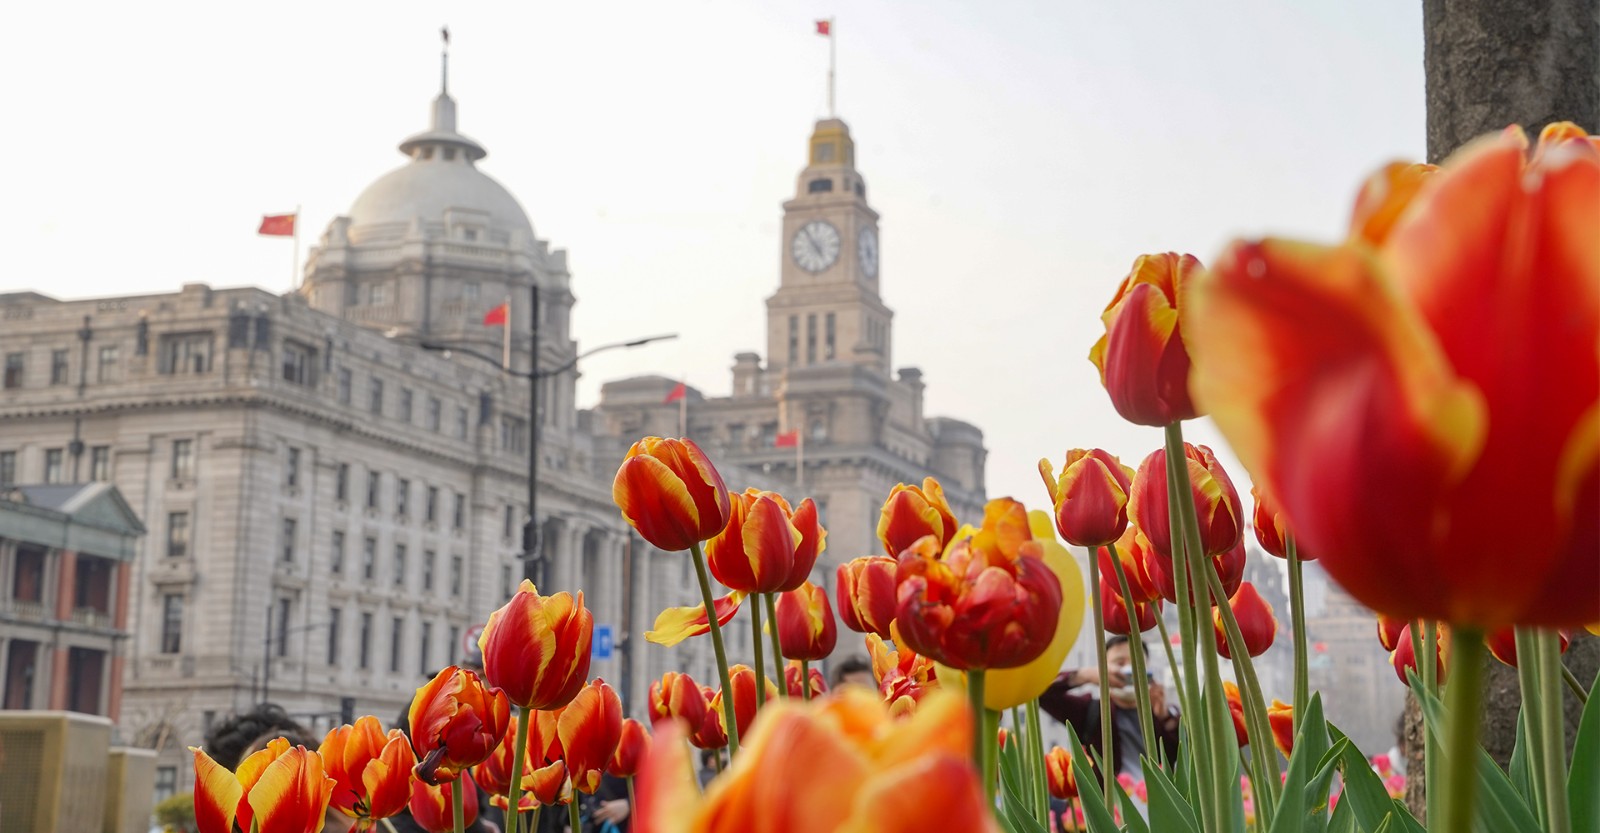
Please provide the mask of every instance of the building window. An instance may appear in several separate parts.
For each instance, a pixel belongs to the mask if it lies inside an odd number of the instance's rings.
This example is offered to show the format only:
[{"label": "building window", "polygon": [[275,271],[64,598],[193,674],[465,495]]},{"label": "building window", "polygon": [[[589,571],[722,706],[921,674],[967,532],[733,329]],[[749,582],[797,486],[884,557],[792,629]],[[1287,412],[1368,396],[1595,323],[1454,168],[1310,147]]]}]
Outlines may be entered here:
[{"label": "building window", "polygon": [[25,362],[25,354],[20,352],[7,353],[5,357],[4,380],[4,389],[14,389],[23,387]]},{"label": "building window", "polygon": [[193,441],[188,439],[177,439],[172,441],[171,454],[170,478],[176,480],[193,480],[194,470]]},{"label": "building window", "polygon": [[464,406],[458,406],[456,410],[456,415],[455,434],[457,439],[466,440],[468,437],[468,432],[469,418],[468,409]]},{"label": "building window", "polygon": [[434,579],[436,556],[435,550],[425,550],[422,563],[422,589],[425,591],[432,591],[434,587]]},{"label": "building window", "polygon": [[369,471],[367,475],[366,494],[366,505],[368,509],[375,510],[379,508],[380,484],[380,473],[375,471]]},{"label": "building window", "polygon": [[285,381],[302,386],[311,387],[315,385],[315,375],[317,351],[314,347],[286,339],[283,343],[282,358],[282,376]]},{"label": "building window", "polygon": [[428,486],[425,493],[425,508],[424,506],[425,521],[430,524],[436,523],[437,519],[437,507],[439,492],[438,487]]},{"label": "building window", "polygon": [[384,396],[384,385],[381,379],[373,378],[369,384],[369,411],[373,414],[381,416],[383,412]]},{"label": "building window", "polygon": [[517,454],[525,454],[527,447],[527,423],[525,419],[502,415],[501,420],[501,430],[500,445],[501,449]]},{"label": "building window", "polygon": [[92,446],[90,452],[90,480],[94,482],[110,482],[110,446]]},{"label": "building window", "polygon": [[347,501],[348,497],[349,475],[349,464],[345,463],[338,463],[336,470],[335,497],[338,502],[343,503]]},{"label": "building window", "polygon": [[405,583],[406,564],[407,556],[407,547],[403,544],[396,544],[394,550],[394,559],[393,584],[398,587],[403,587]]},{"label": "building window", "polygon": [[286,657],[288,653],[289,620],[291,615],[292,600],[287,597],[279,597],[278,602],[278,613],[275,625],[277,630],[276,637],[277,642],[275,654],[279,657]]},{"label": "building window", "polygon": [[329,611],[327,651],[327,665],[334,666],[339,665],[341,636],[340,629],[342,621],[342,610],[338,607],[330,607]]},{"label": "building window", "polygon": [[825,318],[825,339],[824,360],[831,360],[835,358],[835,329],[836,317],[834,312],[827,312]]},{"label": "building window", "polygon": [[369,286],[368,297],[368,304],[384,304],[390,302],[390,287],[386,284],[373,284]]},{"label": "building window", "polygon": [[817,143],[813,147],[813,161],[819,163],[833,162],[835,159],[836,147],[834,143],[830,142]]},{"label": "building window", "polygon": [[508,504],[504,507],[503,518],[503,537],[507,539],[512,539],[515,528],[515,506]]},{"label": "building window", "polygon": [[413,391],[407,388],[401,388],[399,395],[399,413],[398,418],[405,423],[410,424],[413,418]]},{"label": "building window", "polygon": [[460,650],[461,635],[460,630],[457,626],[452,625],[447,628],[447,641],[446,645],[447,659],[455,652]]},{"label": "building window", "polygon": [[816,362],[817,352],[817,324],[816,315],[813,313],[806,316],[806,364],[813,364]]},{"label": "building window", "polygon": [[370,580],[374,578],[375,574],[375,567],[377,540],[373,537],[366,537],[364,540],[363,553],[363,575],[365,579]]},{"label": "building window", "polygon": [[799,328],[797,315],[790,315],[788,318],[788,360],[790,364],[797,364],[799,360]]},{"label": "building window", "polygon": [[177,788],[178,768],[174,766],[157,767],[155,783],[155,793],[154,800],[157,805],[176,794]]},{"label": "building window", "polygon": [[458,597],[462,594],[462,590],[464,577],[464,558],[458,554],[451,557],[450,574],[450,591],[452,596]]},{"label": "building window", "polygon": [[68,384],[69,351],[65,349],[56,349],[51,351],[50,380],[51,386]]},{"label": "building window", "polygon": [[513,568],[511,564],[503,564],[501,573],[502,587],[502,597],[507,599],[511,598],[514,594],[515,589]]},{"label": "building window", "polygon": [[299,448],[288,446],[284,485],[291,489],[299,487],[299,474],[301,453]]},{"label": "building window", "polygon": [[45,449],[44,482],[48,484],[62,483],[64,479],[64,453],[63,449]]},{"label": "building window", "polygon": [[440,431],[441,427],[442,404],[441,400],[435,397],[429,397],[427,405],[426,422],[426,426],[428,430],[436,433]]},{"label": "building window", "polygon": [[808,193],[825,193],[832,192],[833,188],[833,180],[826,178],[813,179],[808,184]]},{"label": "building window", "polygon": [[103,383],[115,381],[119,362],[119,345],[105,345],[98,348],[97,381]]},{"label": "building window", "polygon": [[461,531],[464,527],[466,499],[464,494],[458,493],[454,494],[453,519],[452,528],[456,531]]},{"label": "building window", "polygon": [[17,452],[13,451],[0,452],[0,486],[8,486],[16,483]]},{"label": "building window", "polygon": [[41,547],[19,545],[15,549],[11,597],[17,601],[42,602],[44,597],[43,587],[46,553],[45,549]]},{"label": "building window", "polygon": [[430,654],[431,632],[432,632],[431,623],[423,621],[420,625],[420,652],[419,673],[425,675],[431,672]]},{"label": "building window", "polygon": [[291,563],[295,561],[295,541],[297,530],[297,520],[290,518],[285,518],[282,522],[281,560],[286,563]]},{"label": "building window", "polygon": [[345,405],[350,405],[352,401],[352,373],[350,369],[341,367],[338,371],[337,378],[337,398],[339,403]]},{"label": "building window", "polygon": [[343,570],[346,537],[344,532],[335,530],[331,534],[330,573],[341,574]]},{"label": "building window", "polygon": [[162,602],[162,624],[160,652],[164,654],[180,654],[184,599],[181,594],[164,594]]},{"label": "building window", "polygon": [[170,512],[167,516],[167,542],[166,551],[168,557],[177,558],[187,556],[190,542],[190,517],[188,512]]},{"label": "building window", "polygon": [[399,617],[392,618],[391,641],[390,672],[399,673],[401,669],[401,661],[404,625],[404,620]]},{"label": "building window", "polygon": [[182,333],[165,335],[161,337],[158,371],[163,374],[203,374],[210,370],[213,336],[211,332],[198,333]]},{"label": "building window", "polygon": [[409,518],[409,505],[410,481],[406,479],[397,479],[395,500],[396,508],[396,514],[401,520],[405,520]]},{"label": "building window", "polygon": [[373,615],[368,612],[362,612],[360,619],[360,624],[358,648],[358,666],[361,670],[370,668],[370,649],[373,620]]}]

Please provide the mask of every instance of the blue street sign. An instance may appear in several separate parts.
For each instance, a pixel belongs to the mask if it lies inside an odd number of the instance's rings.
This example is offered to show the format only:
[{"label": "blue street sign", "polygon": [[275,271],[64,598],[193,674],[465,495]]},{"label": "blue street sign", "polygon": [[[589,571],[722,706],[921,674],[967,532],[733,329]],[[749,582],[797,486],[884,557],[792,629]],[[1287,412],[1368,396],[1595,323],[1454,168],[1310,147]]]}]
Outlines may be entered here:
[{"label": "blue street sign", "polygon": [[592,642],[592,659],[605,660],[611,659],[614,649],[614,644],[612,628],[608,625],[595,625]]}]

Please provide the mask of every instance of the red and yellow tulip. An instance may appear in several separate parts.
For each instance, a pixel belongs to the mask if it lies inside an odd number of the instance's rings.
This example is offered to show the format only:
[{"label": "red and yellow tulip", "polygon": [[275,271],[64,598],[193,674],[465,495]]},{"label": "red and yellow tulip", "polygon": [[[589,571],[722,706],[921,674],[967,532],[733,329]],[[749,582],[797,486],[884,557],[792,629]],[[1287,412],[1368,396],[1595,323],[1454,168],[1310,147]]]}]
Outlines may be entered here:
[{"label": "red and yellow tulip", "polygon": [[[1127,636],[1133,633],[1128,604],[1122,597],[1115,577],[1102,572],[1100,576],[1100,583],[1104,631],[1108,633]],[[1132,620],[1137,623],[1137,632],[1142,633],[1156,626],[1156,617],[1160,614],[1161,602],[1158,597],[1155,601],[1146,603],[1136,602],[1132,604],[1133,611]]]},{"label": "red and yellow tulip", "polygon": [[[1505,628],[1486,635],[1486,644],[1491,654],[1500,662],[1511,667],[1517,667],[1517,653],[1514,628]],[[1570,642],[1568,632],[1564,631],[1558,631],[1558,651],[1564,654],[1568,649]]]},{"label": "red and yellow tulip", "polygon": [[[1402,684],[1409,685],[1408,672],[1415,670],[1419,677],[1422,672],[1417,663],[1417,658],[1411,638],[1412,630],[1409,624],[1401,629],[1395,648],[1391,653],[1390,662]],[[1450,630],[1442,625],[1436,627],[1435,679],[1442,685],[1446,680],[1449,665],[1450,645]]]},{"label": "red and yellow tulip", "polygon": [[899,715],[913,711],[919,701],[940,685],[936,665],[931,659],[919,655],[907,647],[891,648],[887,642],[875,634],[867,634],[866,641],[874,677],[878,684],[882,698],[890,707],[891,713]]},{"label": "red and yellow tulip", "polygon": [[673,719],[682,720],[692,731],[704,722],[707,699],[699,684],[686,673],[667,671],[660,680],[651,683],[648,693],[647,712],[653,725],[658,727],[663,721]]},{"label": "red and yellow tulip", "polygon": [[809,582],[803,582],[798,588],[781,594],[775,605],[775,626],[778,633],[781,651],[786,659],[815,661],[823,659],[831,654],[837,642],[837,632],[834,617],[825,590]]},{"label": "red and yellow tulip", "polygon": [[301,747],[291,748],[286,740],[278,738],[243,760],[233,773],[215,762],[201,749],[190,747],[194,757],[196,776],[194,792],[196,824],[200,833],[232,833],[236,823],[244,830],[253,830],[257,833],[313,833],[322,827],[335,784],[334,779],[325,775],[321,755]]},{"label": "red and yellow tulip", "polygon": [[[1246,548],[1242,539],[1233,549],[1213,558],[1212,562],[1226,593],[1231,596],[1241,585],[1247,559]],[[1152,549],[1145,562],[1146,572],[1161,597],[1173,603],[1178,602],[1174,576],[1171,572],[1175,563],[1172,559],[1155,553]],[[1191,584],[1191,597],[1194,589]]]},{"label": "red and yellow tulip", "polygon": [[896,562],[894,558],[883,556],[865,556],[843,563],[837,569],[836,594],[841,618],[846,626],[857,632],[875,634],[884,639],[890,638],[890,626],[894,618],[896,606],[895,585]]},{"label": "red and yellow tulip", "polygon": [[1226,703],[1231,717],[1238,745],[1243,748],[1249,743],[1243,704],[1240,692],[1237,686],[1231,681],[1223,682]]},{"label": "red and yellow tulip", "polygon": [[[701,686],[701,694],[704,705],[702,718],[698,727],[691,726],[690,743],[699,749],[720,749],[728,746],[729,740],[724,723],[725,716],[720,708],[720,702],[716,693],[708,686]],[[658,725],[658,732],[662,731]]]},{"label": "red and yellow tulip", "polygon": [[[652,629],[644,634],[647,641],[669,647],[677,644],[688,638],[709,633],[710,626],[704,603],[695,605],[667,608],[659,614]],[[746,593],[737,590],[713,601],[712,606],[716,613],[719,626],[727,624],[737,613]]]},{"label": "red and yellow tulip", "polygon": [[[801,681],[802,677],[802,669],[801,662],[797,660],[789,660],[785,666],[785,687],[790,697],[801,698],[808,695]],[[819,669],[813,667],[808,669],[807,681],[809,685],[809,696],[813,698],[818,697],[827,692],[828,688],[824,677]]]},{"label": "red and yellow tulip", "polygon": [[743,493],[730,493],[731,513],[726,527],[706,544],[706,556],[711,573],[720,582],[731,589],[748,593],[774,593],[790,579],[796,553],[801,541],[801,532],[792,524],[788,505],[781,496],[774,493],[750,489]]},{"label": "red and yellow tulip", "polygon": [[759,696],[757,690],[757,673],[750,666],[738,664],[730,668],[729,677],[732,693],[718,690],[708,705],[708,710],[714,713],[719,724],[726,732],[723,723],[723,697],[731,696],[740,737],[744,736],[754,720],[760,702],[758,696],[766,700],[776,699],[780,693],[770,679],[760,678],[766,689]]},{"label": "red and yellow tulip", "polygon": [[941,550],[957,532],[958,524],[943,494],[942,488],[936,479],[928,476],[920,487],[901,483],[893,488],[881,509],[876,533],[888,557],[895,558],[922,538],[931,536],[936,539]]},{"label": "red and yellow tulip", "polygon": [[1138,425],[1163,426],[1200,415],[1189,394],[1190,357],[1186,345],[1186,286],[1203,267],[1193,255],[1168,253],[1139,256],[1101,316],[1106,332],[1092,347],[1089,356],[1116,410],[1125,419]]},{"label": "red and yellow tulip", "polygon": [[[1150,544],[1135,526],[1129,525],[1114,547],[1129,585],[1129,592],[1134,602],[1142,603],[1152,602],[1162,598],[1161,590],[1152,578],[1146,563],[1153,556]],[[1101,547],[1098,555],[1100,575],[1110,575],[1112,584],[1118,587],[1115,570],[1106,548]]]},{"label": "red and yellow tulip", "polygon": [[[472,780],[490,796],[491,801],[502,808],[508,807],[512,779],[514,744],[519,718],[514,714],[510,719],[504,739],[489,757],[471,770]],[[530,751],[524,762],[523,773],[524,790],[534,768],[543,764],[542,743],[536,738],[530,737]],[[530,811],[539,805],[532,795],[523,791],[518,804],[522,811]],[[530,736],[535,733],[530,727]]]},{"label": "red and yellow tulip", "polygon": [[412,744],[420,758],[414,770],[416,777],[432,785],[454,780],[461,771],[484,761],[503,740],[510,720],[510,704],[503,691],[487,688],[475,672],[450,665],[441,671],[429,682],[417,690],[409,712]]},{"label": "red and yellow tulip", "polygon": [[632,777],[637,773],[650,744],[651,739],[648,731],[643,724],[632,718],[623,719],[620,735],[616,749],[606,771],[610,774],[619,777]]},{"label": "red and yellow tulip", "polygon": [[1101,449],[1069,449],[1059,478],[1048,459],[1040,459],[1038,467],[1050,497],[1057,531],[1071,544],[1092,549],[1114,543],[1122,536],[1128,525],[1127,508],[1133,472],[1114,456]]},{"label": "red and yellow tulip", "polygon": [[1053,746],[1045,756],[1045,763],[1048,791],[1053,798],[1064,801],[1078,798],[1078,789],[1074,772],[1072,756],[1067,750],[1059,746]]},{"label": "red and yellow tulip", "polygon": [[[1240,543],[1243,523],[1241,502],[1231,480],[1208,446],[1185,444],[1185,461],[1199,525],[1201,547],[1206,554],[1213,556],[1228,552]],[[1129,510],[1130,518],[1160,557],[1171,559],[1171,525],[1169,515],[1165,449],[1157,449],[1142,461],[1134,477]]]},{"label": "red and yellow tulip", "polygon": [[[450,833],[454,830],[452,802],[456,782],[447,781],[437,785],[431,785],[417,778],[412,784],[410,799],[408,805],[413,821],[427,833]],[[470,826],[476,821],[479,811],[477,790],[469,781],[463,791],[464,824]]]},{"label": "red and yellow tulip", "polygon": [[[1288,542],[1291,530],[1281,511],[1273,500],[1266,495],[1257,485],[1252,485],[1251,491],[1254,502],[1254,510],[1252,523],[1257,539],[1264,551],[1278,558],[1288,558]],[[1315,560],[1315,554],[1306,552],[1303,548],[1297,546],[1296,556],[1302,561]]]},{"label": "red and yellow tulip", "polygon": [[1386,651],[1392,652],[1397,649],[1402,635],[1406,633],[1407,621],[1379,613],[1376,617],[1377,632],[1380,643]]},{"label": "red and yellow tulip", "polygon": [[[1272,607],[1261,596],[1253,584],[1249,582],[1243,582],[1238,589],[1227,601],[1238,624],[1245,647],[1251,657],[1260,656],[1270,648],[1276,636],[1277,624]],[[1218,652],[1223,658],[1231,659],[1221,612],[1213,609],[1213,623]]]},{"label": "red and yellow tulip", "polygon": [[1290,756],[1293,749],[1295,737],[1295,730],[1294,726],[1295,718],[1293,706],[1274,699],[1266,712],[1274,743],[1279,750],[1286,758]]},{"label": "red and yellow tulip", "polygon": [[492,613],[477,642],[482,653],[485,682],[503,690],[511,703],[527,709],[544,710],[559,708],[570,702],[587,679],[590,665],[593,617],[584,607],[582,590],[574,597],[565,591],[547,597],[539,595],[531,581],[524,580],[516,594],[501,608]]},{"label": "red and yellow tulip", "polygon": [[377,718],[369,715],[359,718],[355,723],[330,730],[318,750],[325,772],[335,783],[329,805],[356,819],[356,830],[369,830],[375,821],[395,815],[405,808],[410,796],[410,783],[416,759],[409,741],[399,729],[384,733]]},{"label": "red and yellow tulip", "polygon": [[[1517,128],[1469,143],[1410,191],[1391,187],[1382,211],[1359,209],[1353,239],[1335,248],[1275,240],[1234,243],[1192,290],[1189,339],[1196,358],[1193,390],[1255,479],[1280,502],[1307,549],[1319,555],[1328,573],[1366,606],[1401,619],[1443,620],[1493,631],[1506,625],[1578,626],[1600,615],[1600,429],[1600,160],[1600,150],[1572,125],[1552,125],[1530,159],[1525,136]],[[1385,233],[1370,218],[1391,210],[1395,218]]]},{"label": "red and yellow tulip", "polygon": [[811,498],[806,498],[795,508],[790,516],[791,523],[800,534],[800,541],[795,551],[788,578],[777,588],[780,593],[796,589],[808,579],[820,555],[825,551],[827,532],[821,525],[819,509]]},{"label": "red and yellow tulip", "polygon": [[702,450],[692,440],[647,437],[633,444],[618,471],[613,486],[613,498],[625,518],[647,542],[664,551],[680,551],[716,536],[727,524],[731,510],[728,491],[720,475]]},{"label": "red and yellow tulip", "polygon": [[999,499],[988,502],[982,528],[969,538],[958,540],[941,556],[935,536],[924,537],[899,556],[897,568],[897,627],[906,644],[918,653],[960,670],[1017,667],[1036,659],[1050,644],[1055,634],[1062,601],[1061,583],[1043,559],[1044,546],[1033,537],[1025,507],[1012,499]]},{"label": "red and yellow tulip", "polygon": [[608,684],[596,679],[585,686],[562,712],[556,724],[563,762],[575,791],[593,794],[599,785],[601,776],[611,761],[621,739],[623,722],[620,698]]}]

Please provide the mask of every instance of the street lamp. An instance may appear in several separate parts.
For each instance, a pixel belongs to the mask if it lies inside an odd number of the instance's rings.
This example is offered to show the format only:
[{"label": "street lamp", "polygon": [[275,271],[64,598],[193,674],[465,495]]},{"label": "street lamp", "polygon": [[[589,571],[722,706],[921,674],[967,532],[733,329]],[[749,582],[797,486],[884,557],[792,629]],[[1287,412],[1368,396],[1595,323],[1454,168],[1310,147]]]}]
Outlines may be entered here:
[{"label": "street lamp", "polygon": [[541,551],[536,510],[539,449],[542,427],[539,411],[540,381],[561,374],[575,367],[580,360],[604,351],[637,347],[656,342],[679,338],[677,333],[656,335],[598,346],[578,354],[559,366],[545,370],[539,369],[539,336],[540,308],[539,293],[536,286],[532,291],[531,314],[532,345],[529,371],[524,372],[503,366],[501,360],[468,348],[427,341],[419,342],[421,349],[449,354],[460,353],[493,364],[507,374],[527,380],[529,384],[529,452],[527,484],[527,518],[523,527],[521,560],[525,563],[524,574],[543,590],[546,586],[546,571],[548,564]]}]

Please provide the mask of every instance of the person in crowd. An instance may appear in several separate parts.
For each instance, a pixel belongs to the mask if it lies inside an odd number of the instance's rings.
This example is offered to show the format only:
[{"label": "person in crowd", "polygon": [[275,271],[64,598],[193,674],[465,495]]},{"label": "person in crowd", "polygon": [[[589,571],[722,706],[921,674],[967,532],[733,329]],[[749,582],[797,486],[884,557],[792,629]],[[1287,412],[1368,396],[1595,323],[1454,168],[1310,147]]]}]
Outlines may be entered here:
[{"label": "person in crowd", "polygon": [[[1169,761],[1177,761],[1179,730],[1179,716],[1176,708],[1167,704],[1165,687],[1152,678],[1142,681],[1132,680],[1129,637],[1114,634],[1106,643],[1110,680],[1102,681],[1096,667],[1069,669],[1061,673],[1040,698],[1040,708],[1060,722],[1070,725],[1092,759],[1103,754],[1100,696],[1110,696],[1112,707],[1114,749],[1110,753],[1115,772],[1131,774],[1136,780],[1143,779],[1142,755],[1154,757],[1158,752],[1145,749],[1137,708],[1135,685],[1143,684],[1149,687],[1155,734]],[[1099,695],[1078,692],[1079,687],[1098,685]]]},{"label": "person in crowd", "polygon": [[870,665],[864,660],[856,656],[848,656],[833,665],[831,676],[829,683],[830,690],[835,690],[845,686],[852,685],[860,686],[876,691],[878,687]]}]

